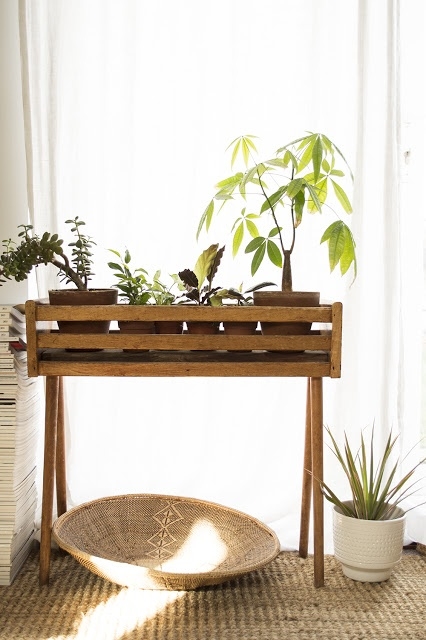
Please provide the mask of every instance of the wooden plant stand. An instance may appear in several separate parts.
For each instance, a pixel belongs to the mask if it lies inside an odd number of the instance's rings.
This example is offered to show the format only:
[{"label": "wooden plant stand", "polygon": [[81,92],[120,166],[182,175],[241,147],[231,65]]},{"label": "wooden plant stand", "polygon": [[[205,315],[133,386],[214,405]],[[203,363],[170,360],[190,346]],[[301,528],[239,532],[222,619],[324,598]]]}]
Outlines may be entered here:
[{"label": "wooden plant stand", "polygon": [[[56,487],[58,517],[66,512],[66,464],[64,430],[63,376],[165,377],[191,376],[246,377],[307,377],[306,419],[300,530],[299,555],[304,558],[308,556],[309,525],[312,499],[313,507],[314,583],[317,588],[324,585],[323,498],[319,484],[313,478],[323,479],[323,377],[340,378],[341,358],[342,305],[338,302],[317,307],[297,308],[250,306],[242,307],[149,306],[53,306],[41,301],[28,300],[26,305],[28,376],[46,376],[46,402],[40,564],[40,585],[49,583],[51,537],[54,491]],[[96,320],[135,320],[164,321],[168,320],[217,322],[230,321],[311,322],[320,327],[307,335],[265,336],[258,332],[254,336],[225,335],[222,330],[218,335],[190,335],[185,332],[180,335],[125,335],[113,330],[107,335],[83,334],[66,334],[40,328],[41,322]],[[88,348],[100,350],[94,351],[71,351]],[[129,352],[122,349],[141,350]]]}]

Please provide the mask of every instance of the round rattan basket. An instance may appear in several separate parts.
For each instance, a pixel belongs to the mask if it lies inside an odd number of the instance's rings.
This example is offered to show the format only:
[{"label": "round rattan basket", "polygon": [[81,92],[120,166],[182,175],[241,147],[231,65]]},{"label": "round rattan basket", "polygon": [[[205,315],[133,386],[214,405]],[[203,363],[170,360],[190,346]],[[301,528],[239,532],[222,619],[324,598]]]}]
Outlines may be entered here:
[{"label": "round rattan basket", "polygon": [[81,505],[70,510],[57,519],[53,527],[53,536],[58,545],[69,553],[88,569],[98,575],[120,585],[148,589],[191,590],[203,586],[218,584],[261,567],[274,559],[280,551],[279,541],[271,529],[253,517],[221,505],[192,498],[150,494],[131,494],[98,499]]}]

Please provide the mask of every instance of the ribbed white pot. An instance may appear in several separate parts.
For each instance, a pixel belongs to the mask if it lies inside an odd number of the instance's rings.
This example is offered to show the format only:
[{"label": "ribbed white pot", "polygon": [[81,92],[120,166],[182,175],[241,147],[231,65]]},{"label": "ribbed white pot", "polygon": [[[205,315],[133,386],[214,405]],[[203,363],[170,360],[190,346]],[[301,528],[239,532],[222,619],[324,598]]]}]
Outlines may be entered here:
[{"label": "ribbed white pot", "polygon": [[334,506],[333,513],[333,533],[335,557],[341,562],[344,575],[355,580],[365,582],[380,582],[388,579],[394,567],[401,559],[404,536],[406,513],[401,509],[397,507],[396,518],[389,520],[378,521],[353,518],[343,515],[338,508]]}]

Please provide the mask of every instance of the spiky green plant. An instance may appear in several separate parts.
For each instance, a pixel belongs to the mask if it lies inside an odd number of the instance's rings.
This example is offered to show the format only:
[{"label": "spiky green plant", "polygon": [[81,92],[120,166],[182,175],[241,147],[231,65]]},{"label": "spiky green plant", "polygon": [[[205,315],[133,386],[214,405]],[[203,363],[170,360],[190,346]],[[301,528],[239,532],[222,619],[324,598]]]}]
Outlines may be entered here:
[{"label": "spiky green plant", "polygon": [[418,481],[409,483],[418,467],[425,462],[426,458],[422,459],[407,473],[397,482],[396,476],[399,465],[399,460],[388,471],[391,455],[398,437],[393,437],[391,431],[381,455],[376,462],[373,451],[374,427],[371,432],[371,440],[368,448],[362,433],[360,446],[354,455],[345,432],[344,437],[344,450],[343,452],[327,426],[326,430],[333,444],[330,448],[339,462],[347,478],[352,496],[352,500],[349,504],[341,500],[337,496],[325,482],[320,482],[323,494],[327,500],[339,508],[344,515],[355,518],[369,520],[387,520],[395,517],[396,507],[405,499],[415,492],[414,487]]}]

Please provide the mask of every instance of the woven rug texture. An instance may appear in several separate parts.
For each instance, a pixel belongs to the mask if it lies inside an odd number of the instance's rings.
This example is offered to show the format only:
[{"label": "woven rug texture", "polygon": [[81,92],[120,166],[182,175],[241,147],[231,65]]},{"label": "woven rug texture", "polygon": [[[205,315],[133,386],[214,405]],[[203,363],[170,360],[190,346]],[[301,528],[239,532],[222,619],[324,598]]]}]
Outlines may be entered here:
[{"label": "woven rug texture", "polygon": [[358,583],[344,577],[339,564],[331,555],[325,561],[326,586],[317,590],[313,585],[313,558],[302,559],[294,552],[284,552],[262,569],[221,585],[186,592],[174,591],[150,591],[121,587],[94,575],[69,556],[53,550],[49,587],[38,587],[38,549],[35,548],[12,585],[0,588],[0,640],[293,640],[426,640],[426,556],[413,552],[405,553],[388,581],[381,583]]}]

